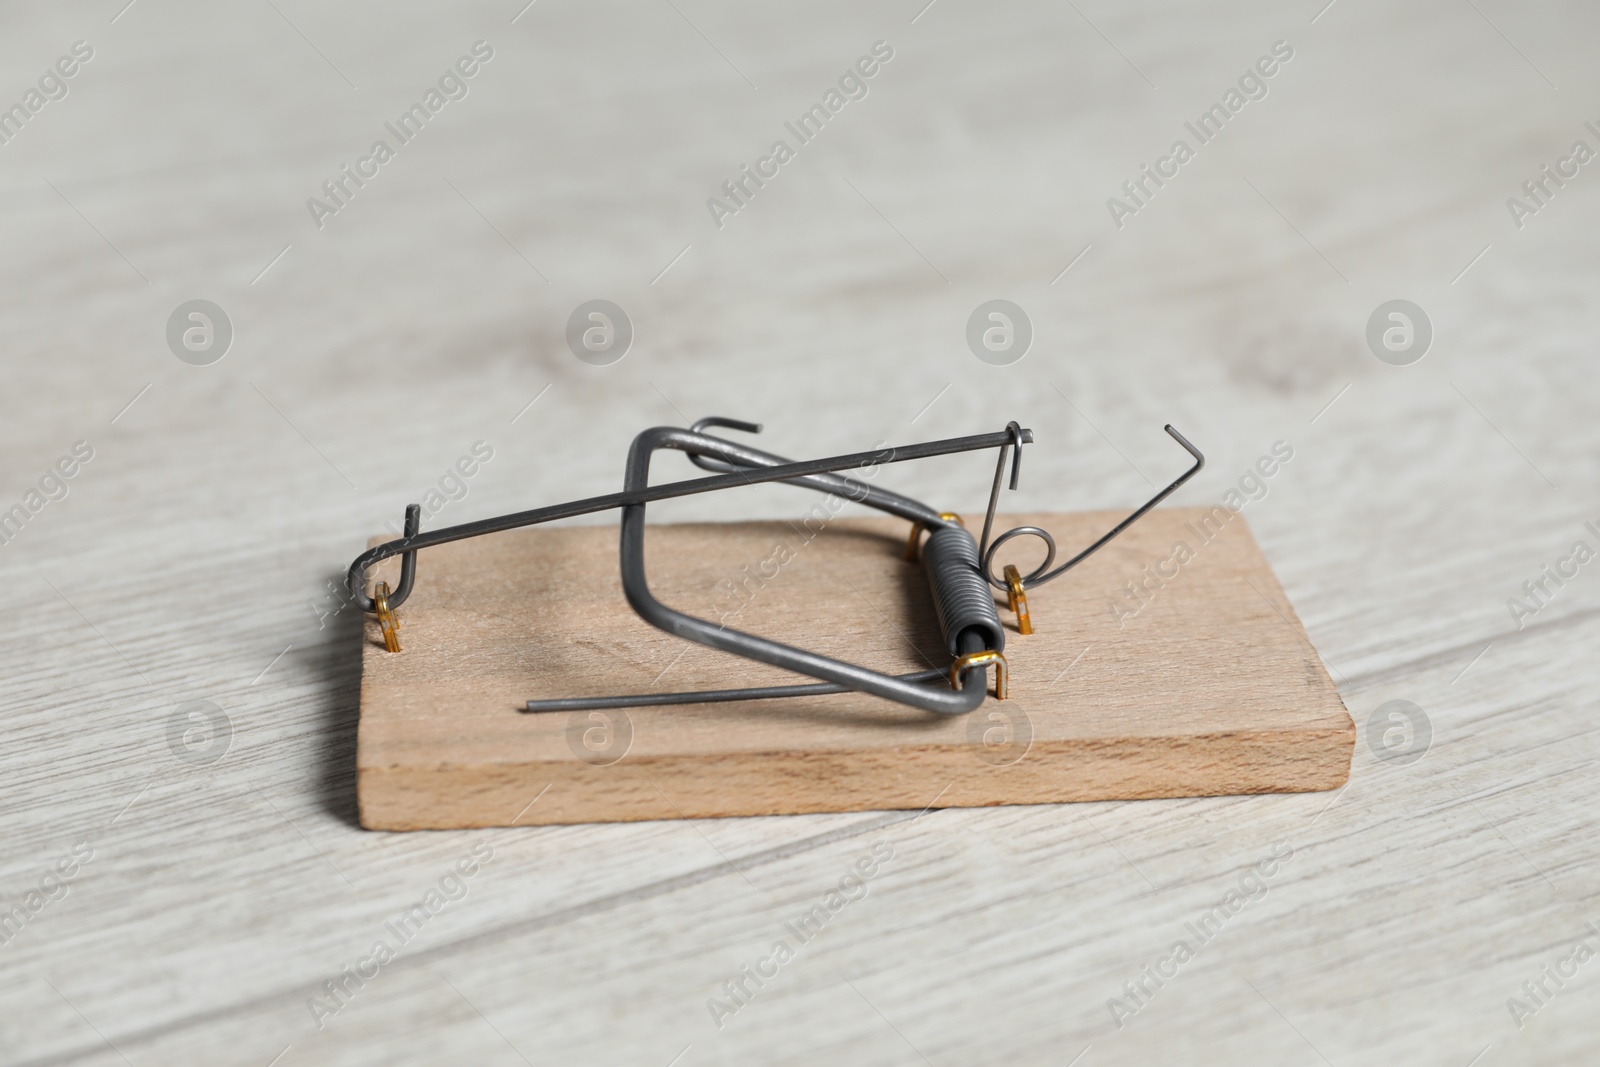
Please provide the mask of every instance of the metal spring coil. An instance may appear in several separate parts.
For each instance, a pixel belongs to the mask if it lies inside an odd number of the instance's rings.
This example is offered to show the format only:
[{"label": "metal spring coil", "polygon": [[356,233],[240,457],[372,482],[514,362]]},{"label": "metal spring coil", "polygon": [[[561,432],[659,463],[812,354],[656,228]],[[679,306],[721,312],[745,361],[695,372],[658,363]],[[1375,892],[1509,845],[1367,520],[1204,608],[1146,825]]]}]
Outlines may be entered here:
[{"label": "metal spring coil", "polygon": [[971,649],[962,648],[962,635],[972,631],[981,639],[984,648],[1001,652],[1004,647],[1004,630],[1000,622],[993,596],[979,569],[978,545],[973,536],[963,527],[951,524],[933,528],[922,547],[921,558],[928,577],[937,616],[950,653],[954,656]]}]

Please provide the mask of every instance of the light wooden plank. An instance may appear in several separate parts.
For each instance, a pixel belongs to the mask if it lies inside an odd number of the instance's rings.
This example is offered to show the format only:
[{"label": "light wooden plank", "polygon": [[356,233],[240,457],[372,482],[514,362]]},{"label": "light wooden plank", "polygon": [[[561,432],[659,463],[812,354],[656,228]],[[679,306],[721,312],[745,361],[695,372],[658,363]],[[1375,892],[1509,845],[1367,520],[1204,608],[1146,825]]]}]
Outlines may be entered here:
[{"label": "light wooden plank", "polygon": [[[858,694],[597,712],[521,714],[522,701],[552,697],[787,684],[788,672],[683,641],[646,623],[627,607],[621,590],[614,528],[524,530],[441,546],[419,558],[419,581],[403,610],[403,652],[388,653],[372,619],[363,639],[362,715],[357,760],[363,826],[392,830],[1027,803],[1333,789],[1347,781],[1354,726],[1245,525],[1227,509],[1157,509],[1071,574],[1030,595],[1036,631],[1025,638],[1008,623],[1009,700],[990,700],[971,716],[937,716]],[[654,593],[668,604],[775,640],[898,674],[947,663],[923,570],[903,559],[906,523],[886,518],[810,524],[669,525],[649,529],[646,559]],[[1030,525],[1051,530],[1063,547],[1089,543],[1123,516],[1103,513],[999,515],[997,530]]]}]

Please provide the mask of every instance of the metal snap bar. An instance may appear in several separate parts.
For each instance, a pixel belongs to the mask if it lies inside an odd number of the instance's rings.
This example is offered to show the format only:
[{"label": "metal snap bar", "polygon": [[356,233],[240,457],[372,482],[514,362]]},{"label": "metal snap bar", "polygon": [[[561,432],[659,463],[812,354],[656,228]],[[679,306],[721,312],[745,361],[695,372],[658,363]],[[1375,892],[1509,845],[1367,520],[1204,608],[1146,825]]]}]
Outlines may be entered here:
[{"label": "metal snap bar", "polygon": [[[407,507],[405,536],[365,551],[352,562],[346,580],[353,599],[365,610],[377,613],[388,651],[399,652],[397,608],[412,590],[418,550],[455,541],[614,508],[622,508],[621,579],[627,603],[646,621],[677,636],[817,679],[816,683],[709,691],[567,698],[526,702],[527,711],[573,710],[759,699],[857,691],[942,714],[966,714],[983,703],[987,678],[968,679],[972,670],[996,666],[996,696],[1005,700],[1009,689],[1003,649],[1005,635],[989,585],[1006,592],[1022,633],[1031,633],[1025,594],[1027,588],[1055,578],[1112,539],[1200,470],[1204,457],[1170,425],[1165,428],[1196,460],[1195,466],[1076,557],[1052,571],[1054,540],[1037,527],[1017,527],[989,541],[1008,449],[1012,455],[1011,489],[1017,486],[1021,448],[1034,434],[1013,421],[1004,431],[797,462],[703,432],[711,425],[758,433],[759,425],[720,417],[700,420],[690,429],[655,427],[637,436],[630,451],[623,491],[419,533],[419,505]],[[920,553],[952,664],[949,668],[890,675],[745,633],[671,609],[654,598],[644,577],[644,506],[651,502],[767,482],[780,482],[834,495],[911,521],[908,558],[916,558],[921,531],[931,531]],[[917,500],[872,485],[842,472],[993,447],[1001,450],[981,541],[975,540],[955,513],[937,512]],[[993,576],[993,556],[1002,543],[1024,532],[1043,537],[1051,549],[1044,564],[1026,577],[1008,565],[1004,584]],[[676,449],[713,476],[649,485],[650,458],[660,449]],[[400,588],[379,582],[370,601],[363,595],[369,568],[397,554],[403,559]],[[951,688],[928,684],[944,677]]]}]

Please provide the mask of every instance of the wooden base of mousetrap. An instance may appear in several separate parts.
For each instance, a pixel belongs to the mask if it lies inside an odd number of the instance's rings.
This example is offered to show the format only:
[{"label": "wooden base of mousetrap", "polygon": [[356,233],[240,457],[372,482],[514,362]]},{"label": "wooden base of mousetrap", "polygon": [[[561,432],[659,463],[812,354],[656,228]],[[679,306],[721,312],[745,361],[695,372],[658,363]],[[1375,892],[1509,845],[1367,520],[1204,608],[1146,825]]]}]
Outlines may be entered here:
[{"label": "wooden base of mousetrap", "polygon": [[[518,710],[527,699],[789,684],[811,680],[675,638],[638,619],[621,595],[616,526],[518,530],[428,549],[420,555],[415,591],[400,612],[402,653],[386,653],[375,620],[365,623],[357,768],[361,824],[370,829],[405,830],[1329,790],[1348,780],[1354,723],[1242,517],[1195,509],[1157,509],[1069,574],[1027,594],[1035,633],[1023,637],[1001,599],[1012,699],[988,701],[970,716],[942,717],[859,694],[531,715]],[[823,531],[788,522],[651,526],[646,537],[647,571],[657,598],[681,611],[895,674],[947,664],[924,571],[903,559],[908,523],[875,518],[831,521]],[[1052,531],[1066,555],[1121,519],[1121,512],[1000,516],[996,529],[1031,523]],[[1030,567],[1039,542],[1023,537],[1014,554]],[[392,583],[398,560],[379,568]]]}]

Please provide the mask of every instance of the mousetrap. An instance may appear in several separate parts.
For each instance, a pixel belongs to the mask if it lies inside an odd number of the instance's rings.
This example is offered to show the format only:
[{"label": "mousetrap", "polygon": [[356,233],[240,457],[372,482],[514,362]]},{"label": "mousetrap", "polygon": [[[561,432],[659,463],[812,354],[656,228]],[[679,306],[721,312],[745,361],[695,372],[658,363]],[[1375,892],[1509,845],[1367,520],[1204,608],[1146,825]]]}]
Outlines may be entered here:
[{"label": "mousetrap", "polygon": [[[1015,423],[993,433],[797,463],[706,432],[714,426],[756,433],[757,425],[707,418],[688,428],[654,427],[634,439],[622,492],[420,533],[418,506],[407,508],[404,537],[369,547],[349,568],[350,594],[366,612],[357,765],[361,823],[370,829],[405,830],[1326,790],[1348,779],[1354,725],[1242,517],[1222,508],[1153,509],[1201,468],[1202,454],[1169,425],[1194,465],[1134,512],[997,516],[1008,460],[1013,490],[1030,432]],[[994,447],[999,455],[985,515],[944,513],[881,486],[890,464]],[[787,521],[645,526],[649,501],[777,481],[823,494]],[[709,476],[650,485],[651,458],[661,449],[680,450]],[[1027,574],[999,557],[1011,540],[1037,538],[1046,558]],[[622,526],[537,528],[538,523],[620,507]],[[845,501],[887,513],[883,518],[840,518]],[[1057,564],[1057,541],[1087,546]]]}]

